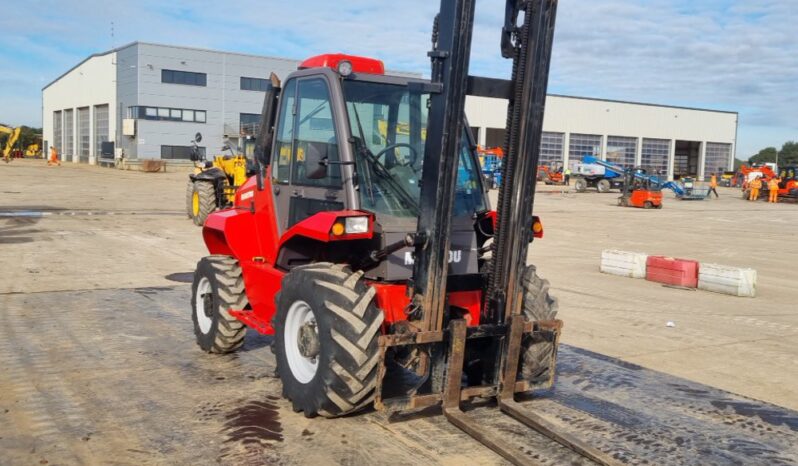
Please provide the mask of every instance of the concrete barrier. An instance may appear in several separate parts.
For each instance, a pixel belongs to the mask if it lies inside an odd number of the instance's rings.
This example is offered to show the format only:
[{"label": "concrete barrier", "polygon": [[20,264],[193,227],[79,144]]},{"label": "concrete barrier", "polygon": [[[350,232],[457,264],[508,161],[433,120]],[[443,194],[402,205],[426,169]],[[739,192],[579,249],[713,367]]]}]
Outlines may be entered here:
[{"label": "concrete barrier", "polygon": [[650,256],[647,258],[646,271],[646,280],[672,285],[693,288],[697,287],[699,265],[698,261],[661,256]]},{"label": "concrete barrier", "polygon": [[647,255],[643,253],[630,252],[617,250],[603,250],[601,257],[600,271],[604,273],[632,278],[645,278],[646,274],[646,267]]},{"label": "concrete barrier", "polygon": [[757,275],[756,270],[748,268],[742,268],[713,264],[701,263],[698,278],[698,287],[699,289],[743,297],[754,297],[756,292],[756,287]]}]

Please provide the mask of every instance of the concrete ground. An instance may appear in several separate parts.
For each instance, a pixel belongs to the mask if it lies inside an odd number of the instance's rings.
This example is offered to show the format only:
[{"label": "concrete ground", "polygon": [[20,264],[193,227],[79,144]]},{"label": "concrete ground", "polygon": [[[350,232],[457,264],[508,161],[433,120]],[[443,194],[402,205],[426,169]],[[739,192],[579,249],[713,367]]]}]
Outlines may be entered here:
[{"label": "concrete ground", "polygon": [[[185,428],[212,437],[215,430],[203,427],[203,421],[213,417],[233,438],[238,430],[236,416],[246,418],[246,406],[267,424],[276,410],[294,417],[279,398],[279,382],[267,377],[274,363],[262,337],[247,344],[252,349],[233,359],[210,363],[193,348],[186,287],[168,278],[191,272],[204,251],[200,232],[183,214],[186,173],[139,173],[68,164],[48,169],[41,161],[14,161],[0,166],[0,357],[6,370],[0,375],[0,420],[4,415],[14,429],[0,427],[0,447],[5,439],[34,456],[12,456],[19,465],[43,451],[59,457],[67,447],[71,454],[57,463],[100,463],[122,450],[119,463],[240,461],[248,450],[221,452],[217,458],[201,458],[180,449],[181,433],[154,429],[167,437],[151,452],[153,438],[117,438],[108,432],[123,431],[127,422],[150,429],[148,416],[170,416],[180,409],[194,412]],[[790,409],[798,409],[798,299],[794,224],[798,221],[798,205],[768,205],[741,201],[738,190],[720,188],[721,199],[698,202],[674,201],[669,192],[662,211],[615,207],[616,194],[577,193],[540,185],[535,210],[544,220],[545,238],[534,243],[529,259],[551,281],[565,325],[563,343]],[[599,256],[603,248],[636,251],[758,269],[758,297],[744,298],[667,287],[598,273]],[[406,462],[427,462],[431,458],[454,465],[467,457],[471,462],[494,464],[498,459],[487,451],[456,447],[467,440],[456,429],[440,445],[427,447]],[[229,393],[233,400],[260,398],[256,405],[245,405],[238,414],[225,415],[236,403],[202,401],[191,384],[209,377],[213,394]],[[85,448],[55,436],[50,443],[35,438],[57,434],[61,420],[70,432],[82,432],[80,439],[94,435],[105,440],[102,449],[85,439]],[[378,426],[410,445],[425,429],[441,429],[433,420],[416,429]],[[272,434],[300,439],[317,434],[318,424],[302,424],[298,416],[291,426]],[[368,459],[344,448],[335,462],[362,464]],[[100,418],[86,415],[88,407],[73,400],[102,400]],[[115,309],[147,309],[142,303],[163,307],[131,316]],[[61,406],[63,420],[51,417],[47,406]],[[181,373],[194,377],[193,383],[175,383]],[[201,450],[202,438],[193,438],[186,446]],[[355,417],[346,421],[351,426],[374,421]],[[233,371],[232,382],[211,375]],[[114,400],[110,392],[126,393],[124,400]],[[14,413],[20,402],[29,410]],[[335,445],[347,444],[335,434]],[[314,438],[332,438],[329,431]],[[322,457],[302,456],[307,462]]]}]

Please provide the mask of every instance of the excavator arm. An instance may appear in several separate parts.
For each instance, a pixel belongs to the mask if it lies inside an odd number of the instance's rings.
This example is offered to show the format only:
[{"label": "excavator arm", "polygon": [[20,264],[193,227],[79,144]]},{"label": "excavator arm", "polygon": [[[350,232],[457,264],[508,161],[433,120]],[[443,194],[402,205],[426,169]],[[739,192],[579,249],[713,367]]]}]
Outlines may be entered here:
[{"label": "excavator arm", "polygon": [[7,160],[11,153],[19,138],[21,132],[21,128],[14,128],[2,125],[0,125],[0,133],[8,134],[9,136],[4,146],[2,154],[3,158]]}]

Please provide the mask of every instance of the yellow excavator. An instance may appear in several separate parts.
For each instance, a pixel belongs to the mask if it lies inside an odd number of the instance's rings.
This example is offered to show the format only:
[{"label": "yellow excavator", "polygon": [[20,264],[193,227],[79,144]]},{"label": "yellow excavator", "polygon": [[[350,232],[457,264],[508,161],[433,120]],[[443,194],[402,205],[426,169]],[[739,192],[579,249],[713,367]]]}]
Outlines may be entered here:
[{"label": "yellow excavator", "polygon": [[11,158],[12,152],[19,138],[21,131],[19,127],[15,128],[3,125],[0,125],[0,134],[8,134],[9,136],[7,140],[3,149],[2,155],[3,159],[6,163],[10,162]]},{"label": "yellow excavator", "polygon": [[212,161],[204,159],[199,150],[198,144],[202,139],[202,135],[198,132],[192,142],[192,150],[191,159],[195,164],[195,170],[189,177],[186,190],[186,203],[187,215],[197,226],[202,226],[210,213],[232,205],[234,201],[236,189],[244,183],[254,172],[254,165],[244,155],[236,154],[227,143],[221,151],[229,151],[231,155],[216,155]]}]

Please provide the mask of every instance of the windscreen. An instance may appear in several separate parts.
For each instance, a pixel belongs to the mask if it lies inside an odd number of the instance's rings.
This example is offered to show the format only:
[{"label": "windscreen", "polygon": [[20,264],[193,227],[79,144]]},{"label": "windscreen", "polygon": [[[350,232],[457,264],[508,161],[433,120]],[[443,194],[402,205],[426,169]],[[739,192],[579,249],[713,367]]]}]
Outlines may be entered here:
[{"label": "windscreen", "polygon": [[[399,217],[414,217],[418,215],[421,180],[425,151],[429,94],[412,90],[405,86],[361,81],[345,80],[343,86],[351,132],[354,139],[358,188],[362,209],[377,213]],[[479,178],[480,172],[471,153],[467,138],[464,133],[461,143],[454,210],[454,216],[468,215],[486,208]]]}]

